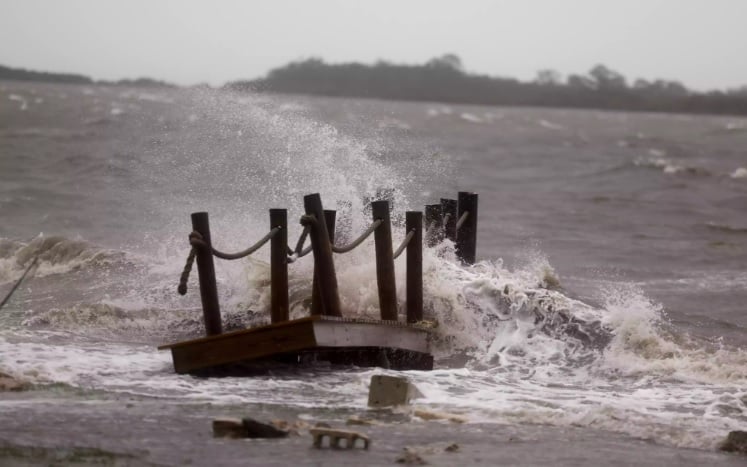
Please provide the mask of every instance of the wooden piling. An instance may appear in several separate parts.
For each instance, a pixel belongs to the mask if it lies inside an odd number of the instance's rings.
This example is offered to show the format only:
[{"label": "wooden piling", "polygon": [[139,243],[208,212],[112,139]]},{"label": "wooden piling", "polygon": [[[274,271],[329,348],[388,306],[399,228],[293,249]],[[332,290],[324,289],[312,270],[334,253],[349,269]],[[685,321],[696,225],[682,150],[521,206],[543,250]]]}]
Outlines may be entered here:
[{"label": "wooden piling", "polygon": [[441,205],[439,204],[425,205],[426,239],[426,243],[428,247],[433,247],[439,243],[443,238],[442,216],[441,211]]},{"label": "wooden piling", "polygon": [[380,219],[383,221],[374,232],[376,259],[377,278],[380,307],[380,316],[382,320],[397,321],[397,309],[395,275],[392,243],[390,213],[389,210],[389,202],[385,200],[379,200],[371,203],[373,221]]},{"label": "wooden piling", "polygon": [[444,227],[444,233],[445,237],[453,242],[456,242],[456,233],[457,211],[457,200],[451,199],[447,199],[441,198],[442,217],[446,221]]},{"label": "wooden piling", "polygon": [[192,226],[193,230],[199,233],[207,247],[205,248],[196,248],[196,256],[199,280],[200,291],[206,334],[208,336],[218,335],[222,333],[222,326],[215,273],[211,242],[208,213],[206,212],[197,212],[191,214]]},{"label": "wooden piling", "polygon": [[271,239],[271,323],[277,323],[287,321],[289,316],[288,275],[287,248],[288,243],[287,234],[287,209],[269,209],[271,229],[278,227],[280,228]]},{"label": "wooden piling", "polygon": [[[312,294],[311,315],[321,315],[323,310],[320,293],[318,289],[319,285],[318,275],[316,267],[314,269],[314,275],[312,285]],[[335,238],[336,216],[336,210],[324,210],[324,214],[326,226],[329,237],[330,244],[334,244]]]},{"label": "wooden piling", "polygon": [[422,321],[423,317],[423,288],[422,265],[422,242],[423,226],[422,224],[423,216],[422,212],[416,211],[406,211],[406,232],[415,232],[406,248],[406,286],[407,314],[407,322],[412,323]]},{"label": "wooden piling", "polygon": [[306,214],[315,216],[316,221],[311,226],[309,233],[311,241],[319,287],[315,288],[319,291],[323,315],[342,317],[338,292],[338,288],[332,252],[320,195],[318,193],[304,196],[304,203]]},{"label": "wooden piling", "polygon": [[466,219],[457,232],[456,252],[458,257],[466,264],[474,264],[476,260],[476,243],[478,210],[478,194],[469,192],[459,192],[458,197],[458,218],[461,218],[464,213],[468,213]]}]

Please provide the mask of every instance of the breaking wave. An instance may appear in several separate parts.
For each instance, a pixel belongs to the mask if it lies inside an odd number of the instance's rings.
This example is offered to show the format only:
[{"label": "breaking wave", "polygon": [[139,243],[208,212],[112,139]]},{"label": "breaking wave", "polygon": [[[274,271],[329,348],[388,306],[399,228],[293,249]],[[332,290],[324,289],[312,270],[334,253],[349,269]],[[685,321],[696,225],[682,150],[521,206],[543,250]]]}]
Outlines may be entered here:
[{"label": "breaking wave", "polygon": [[83,240],[74,240],[59,236],[47,236],[41,235],[27,243],[20,241],[0,238],[0,284],[17,280],[34,258],[38,258],[38,265],[34,274],[41,277],[54,274],[63,274],[70,271],[97,265],[108,264],[123,259],[124,253],[103,249],[93,245]]}]

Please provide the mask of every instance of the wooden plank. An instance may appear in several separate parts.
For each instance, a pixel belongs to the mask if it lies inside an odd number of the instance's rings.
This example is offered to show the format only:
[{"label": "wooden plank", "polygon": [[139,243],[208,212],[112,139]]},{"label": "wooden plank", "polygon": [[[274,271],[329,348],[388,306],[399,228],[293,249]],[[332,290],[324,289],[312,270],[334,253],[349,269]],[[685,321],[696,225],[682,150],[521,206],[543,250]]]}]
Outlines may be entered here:
[{"label": "wooden plank", "polygon": [[262,326],[224,333],[218,336],[213,336],[198,338],[191,340],[162,345],[157,348],[161,350],[169,349],[183,346],[190,346],[202,342],[206,342],[223,339],[233,336],[249,334],[279,327],[293,326],[300,323],[313,321],[321,318],[316,316],[311,316],[294,320]]},{"label": "wooden plank", "polygon": [[323,347],[381,347],[408,350],[425,353],[429,353],[428,338],[428,333],[422,330],[405,326],[393,326],[382,324],[375,325],[370,323],[350,322],[317,321],[313,324],[317,345]]},{"label": "wooden plank", "polygon": [[256,359],[289,352],[312,348],[316,345],[312,321],[306,321],[285,326],[270,326],[254,329],[246,333],[235,333],[231,335],[223,335],[216,339],[194,341],[190,344],[171,346],[175,371],[180,374],[204,368],[246,360]]},{"label": "wooden plank", "polygon": [[[379,349],[383,352],[392,352],[401,356],[407,370],[408,361],[412,360],[418,369],[433,363],[429,353],[429,332],[426,328],[390,321],[339,318],[319,315],[305,318],[166,345],[158,349],[171,349],[175,372],[188,373],[225,365],[271,358],[293,357],[303,352],[342,352],[347,363],[369,366]],[[410,354],[422,354],[411,359]]]}]

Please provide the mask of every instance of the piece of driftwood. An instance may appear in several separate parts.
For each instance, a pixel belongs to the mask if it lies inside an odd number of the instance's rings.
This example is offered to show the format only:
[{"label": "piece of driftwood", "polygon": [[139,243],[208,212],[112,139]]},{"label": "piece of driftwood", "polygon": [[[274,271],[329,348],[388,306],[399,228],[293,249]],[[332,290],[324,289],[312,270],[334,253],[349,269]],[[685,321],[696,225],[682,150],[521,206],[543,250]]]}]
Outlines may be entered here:
[{"label": "piece of driftwood", "polygon": [[[329,447],[334,448],[341,448],[350,449],[354,448],[358,440],[363,440],[363,449],[369,449],[370,444],[370,440],[367,436],[357,432],[344,430],[339,430],[323,428],[314,428],[309,431],[313,437],[313,446],[319,449],[323,447],[323,440],[326,436],[329,440]],[[341,444],[342,439],[346,441],[344,445]]]}]

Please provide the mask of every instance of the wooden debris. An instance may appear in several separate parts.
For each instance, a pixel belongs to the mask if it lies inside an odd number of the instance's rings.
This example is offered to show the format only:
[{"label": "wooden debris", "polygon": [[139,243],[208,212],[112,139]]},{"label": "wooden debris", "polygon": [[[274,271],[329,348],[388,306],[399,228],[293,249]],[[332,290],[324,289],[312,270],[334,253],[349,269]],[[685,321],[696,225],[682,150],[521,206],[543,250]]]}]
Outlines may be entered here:
[{"label": "wooden debris", "polygon": [[426,465],[427,461],[420,456],[417,452],[411,449],[406,447],[403,453],[396,460],[397,463],[405,464],[410,465]]},{"label": "wooden debris", "polygon": [[372,419],[363,418],[356,416],[351,416],[346,422],[347,425],[354,425],[369,426],[374,425],[378,422]]},{"label": "wooden debris", "polygon": [[[352,431],[328,429],[329,428],[313,428],[309,431],[313,437],[313,446],[318,449],[323,448],[323,440],[326,436],[329,440],[329,447],[334,448],[338,448],[353,449],[359,439],[363,441],[363,449],[369,449],[370,441],[367,436],[357,432]],[[344,446],[340,441],[345,440]]]},{"label": "wooden debris", "polygon": [[459,415],[442,412],[429,411],[421,409],[417,409],[412,413],[416,416],[424,420],[430,421],[435,420],[447,420],[454,423],[465,423],[469,420],[467,418]]}]

